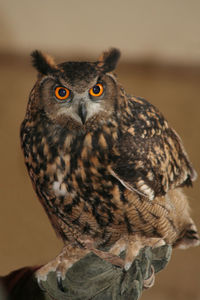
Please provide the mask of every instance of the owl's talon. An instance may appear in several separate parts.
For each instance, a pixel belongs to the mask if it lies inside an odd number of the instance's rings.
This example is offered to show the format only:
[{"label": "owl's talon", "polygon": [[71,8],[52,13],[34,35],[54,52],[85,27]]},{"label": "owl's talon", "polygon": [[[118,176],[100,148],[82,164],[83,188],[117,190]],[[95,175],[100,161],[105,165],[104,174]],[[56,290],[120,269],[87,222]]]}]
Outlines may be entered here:
[{"label": "owl's talon", "polygon": [[59,290],[63,292],[65,292],[65,290],[63,286],[63,282],[62,277],[60,273],[57,273],[57,285]]},{"label": "owl's talon", "polygon": [[155,281],[155,273],[154,268],[151,264],[151,269],[152,273],[149,278],[148,277],[145,281],[144,279],[143,287],[146,289],[147,289],[153,286]]},{"label": "owl's talon", "polygon": [[42,282],[43,281],[38,278],[37,279],[37,283],[41,291],[46,292],[46,289],[43,287]]}]

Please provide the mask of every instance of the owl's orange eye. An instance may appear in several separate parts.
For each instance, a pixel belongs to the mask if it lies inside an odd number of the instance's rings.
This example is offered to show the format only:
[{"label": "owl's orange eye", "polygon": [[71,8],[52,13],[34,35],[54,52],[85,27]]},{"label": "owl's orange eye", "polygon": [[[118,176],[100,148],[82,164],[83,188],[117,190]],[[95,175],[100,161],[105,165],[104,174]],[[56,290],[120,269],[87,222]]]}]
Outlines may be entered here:
[{"label": "owl's orange eye", "polygon": [[55,95],[57,99],[61,100],[65,100],[70,96],[70,92],[69,89],[68,89],[64,87],[56,87],[55,91]]},{"label": "owl's orange eye", "polygon": [[98,97],[102,95],[104,90],[103,85],[100,83],[99,83],[95,85],[89,90],[90,95],[93,97]]}]

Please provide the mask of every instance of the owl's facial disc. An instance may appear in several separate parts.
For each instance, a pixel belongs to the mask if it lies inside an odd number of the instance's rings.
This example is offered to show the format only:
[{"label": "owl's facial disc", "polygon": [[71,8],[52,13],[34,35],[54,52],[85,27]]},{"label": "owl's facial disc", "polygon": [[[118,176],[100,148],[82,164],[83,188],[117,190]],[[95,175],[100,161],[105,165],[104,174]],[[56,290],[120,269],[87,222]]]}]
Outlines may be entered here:
[{"label": "owl's facial disc", "polygon": [[39,90],[41,94],[40,100],[40,104],[50,119],[61,124],[68,124],[74,121],[77,126],[85,125],[88,121],[91,122],[97,120],[96,116],[99,116],[98,120],[106,121],[110,115],[114,110],[115,95],[117,92],[115,78],[113,78],[112,74],[106,74],[100,77],[93,77],[91,81],[87,83],[84,79],[73,86],[67,77],[48,75],[41,82],[40,88]]},{"label": "owl's facial disc", "polygon": [[105,92],[106,88],[105,83],[97,81],[97,79],[90,84],[85,90],[81,92],[76,90],[72,87],[68,88],[63,84],[63,86],[56,86],[54,89],[54,97],[57,103],[57,116],[64,116],[73,118],[76,121],[84,125],[88,119],[92,117],[96,114],[103,110],[103,103],[100,103],[104,100]]}]

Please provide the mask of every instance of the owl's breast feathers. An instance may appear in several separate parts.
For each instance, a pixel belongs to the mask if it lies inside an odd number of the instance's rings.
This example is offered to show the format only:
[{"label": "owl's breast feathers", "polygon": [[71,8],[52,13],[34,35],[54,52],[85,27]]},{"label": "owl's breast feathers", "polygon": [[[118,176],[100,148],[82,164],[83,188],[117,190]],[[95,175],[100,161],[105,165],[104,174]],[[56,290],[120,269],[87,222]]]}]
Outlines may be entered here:
[{"label": "owl's breast feathers", "polygon": [[[118,208],[116,204],[111,200],[113,197],[124,198],[120,191],[125,189],[122,185],[121,189],[118,182],[107,170],[107,166],[111,160],[113,143],[116,135],[113,124],[106,126],[105,131],[97,128],[93,131],[82,130],[74,132],[51,123],[41,112],[41,115],[35,116],[31,119],[25,119],[21,127],[21,138],[26,164],[35,189],[53,224],[54,228],[60,233],[61,230],[56,223],[60,223],[59,219],[70,227],[74,227],[78,226],[82,234],[89,232],[97,237],[98,233],[105,238],[107,235],[106,226],[114,223],[114,215]],[[52,212],[57,215],[57,219],[49,215]],[[65,238],[71,234],[64,232]],[[118,223],[122,222],[119,217]]]}]

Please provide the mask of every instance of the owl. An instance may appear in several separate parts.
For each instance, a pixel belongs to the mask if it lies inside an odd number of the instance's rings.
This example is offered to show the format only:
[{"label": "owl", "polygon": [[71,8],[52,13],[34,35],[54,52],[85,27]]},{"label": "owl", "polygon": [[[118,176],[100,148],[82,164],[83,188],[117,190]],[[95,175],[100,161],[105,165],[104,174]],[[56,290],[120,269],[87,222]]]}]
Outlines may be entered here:
[{"label": "owl", "polygon": [[[191,164],[179,136],[170,126],[159,110],[143,98],[128,95],[113,72],[120,57],[119,50],[112,48],[103,53],[96,62],[65,62],[57,65],[51,57],[37,50],[32,53],[33,65],[38,71],[37,80],[30,94],[26,114],[21,127],[21,144],[28,172],[37,195],[47,214],[57,234],[64,241],[64,247],[59,255],[36,272],[38,281],[46,280],[49,271],[56,271],[58,284],[62,290],[62,282],[68,269],[77,261],[93,250],[96,255],[127,271],[142,247],[148,246],[155,247],[170,243],[173,247],[185,248],[199,244],[199,237],[194,223],[190,216],[189,204],[182,190],[183,186],[191,186],[196,177],[196,173]],[[121,251],[125,251],[125,260],[119,257]]]}]

